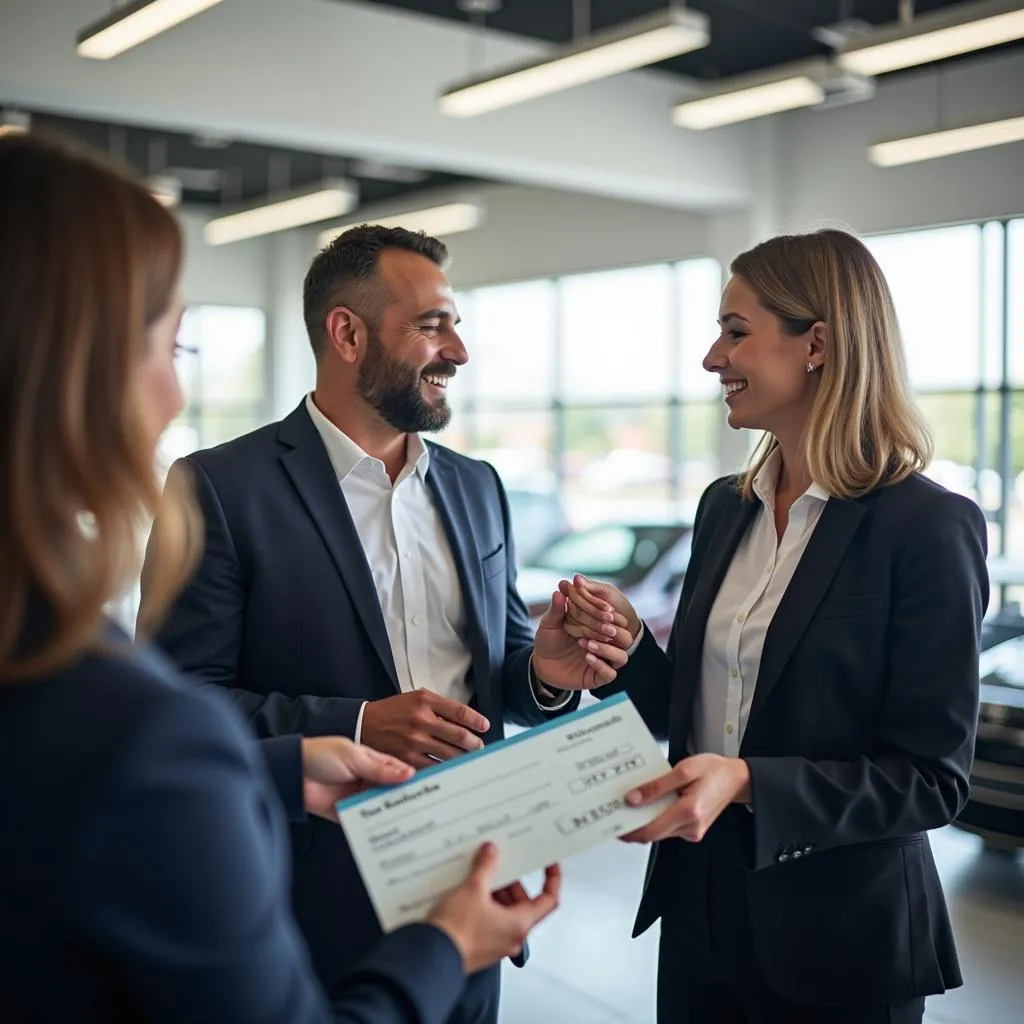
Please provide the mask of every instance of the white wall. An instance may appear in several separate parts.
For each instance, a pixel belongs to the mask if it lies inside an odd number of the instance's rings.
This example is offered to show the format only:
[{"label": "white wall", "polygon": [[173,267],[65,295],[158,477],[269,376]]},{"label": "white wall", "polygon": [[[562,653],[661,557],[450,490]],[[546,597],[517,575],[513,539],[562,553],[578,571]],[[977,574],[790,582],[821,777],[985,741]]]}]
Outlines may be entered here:
[{"label": "white wall", "polygon": [[480,191],[487,211],[485,224],[479,229],[446,239],[452,258],[450,277],[458,288],[535,277],[603,269],[709,254],[709,215],[567,192],[511,186],[494,186]]},{"label": "white wall", "polygon": [[307,391],[311,390],[315,382],[315,363],[303,318],[302,284],[316,245],[316,232],[293,231],[267,240],[270,250],[271,286],[267,304],[269,337],[273,340],[270,363],[271,371],[270,410],[273,418],[281,418],[293,409]]},{"label": "white wall", "polygon": [[207,218],[202,214],[193,210],[179,211],[179,219],[185,238],[185,263],[182,286],[184,299],[187,304],[214,304],[265,307],[270,279],[269,250],[267,240],[257,239],[226,246],[215,247],[207,246],[203,238],[203,227]]}]

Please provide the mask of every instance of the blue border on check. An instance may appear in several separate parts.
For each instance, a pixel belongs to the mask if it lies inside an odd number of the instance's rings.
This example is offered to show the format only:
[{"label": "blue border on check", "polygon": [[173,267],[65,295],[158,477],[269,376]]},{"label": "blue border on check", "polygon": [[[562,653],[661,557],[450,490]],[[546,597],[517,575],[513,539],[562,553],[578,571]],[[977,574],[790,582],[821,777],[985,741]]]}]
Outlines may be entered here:
[{"label": "blue border on check", "polygon": [[454,759],[417,771],[413,777],[403,783],[387,787],[376,787],[336,803],[336,809],[339,814],[367,801],[388,793],[401,792],[405,787],[421,784],[424,780],[452,768],[464,765],[470,761],[518,744],[543,732],[563,728],[569,723],[573,723],[609,709],[628,700],[628,695],[623,691],[595,705],[564,715],[511,737],[488,745],[480,750],[469,752]]}]

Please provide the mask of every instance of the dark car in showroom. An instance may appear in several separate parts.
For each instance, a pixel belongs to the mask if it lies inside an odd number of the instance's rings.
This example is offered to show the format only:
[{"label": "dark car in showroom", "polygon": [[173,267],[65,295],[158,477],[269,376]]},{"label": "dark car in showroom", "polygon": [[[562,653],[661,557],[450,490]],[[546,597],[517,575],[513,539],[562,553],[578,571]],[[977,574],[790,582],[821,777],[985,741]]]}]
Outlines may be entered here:
[{"label": "dark car in showroom", "polygon": [[548,607],[553,593],[561,579],[571,579],[575,573],[616,585],[627,597],[663,648],[672,626],[690,553],[692,527],[688,523],[665,521],[646,523],[609,523],[573,531],[554,540],[533,555],[519,571],[518,585],[534,625]]},{"label": "dark car in showroom", "polygon": [[978,730],[968,803],[954,824],[961,828],[980,835],[988,847],[996,850],[1013,851],[1024,846],[1024,636],[1017,636],[997,644],[982,652],[980,662],[981,685]]}]

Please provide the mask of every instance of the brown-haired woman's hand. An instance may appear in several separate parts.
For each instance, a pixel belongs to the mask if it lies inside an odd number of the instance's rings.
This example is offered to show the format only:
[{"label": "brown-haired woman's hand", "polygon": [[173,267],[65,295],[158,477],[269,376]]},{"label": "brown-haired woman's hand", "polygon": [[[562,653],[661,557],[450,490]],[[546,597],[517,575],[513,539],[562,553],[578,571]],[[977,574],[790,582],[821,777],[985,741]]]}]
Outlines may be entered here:
[{"label": "brown-haired woman's hand", "polygon": [[515,883],[497,892],[492,892],[492,880],[496,871],[498,859],[497,851],[492,843],[486,843],[475,855],[470,875],[463,884],[445,897],[434,910],[428,920],[449,935],[462,956],[466,973],[472,973],[497,963],[504,957],[518,954],[531,930],[558,907],[561,885],[561,872],[557,864],[546,868],[543,889],[536,897],[530,898],[520,882]]},{"label": "brown-haired woman's hand", "polygon": [[633,644],[641,629],[641,622],[632,605],[617,587],[576,574],[571,582],[564,580],[559,583],[559,590],[567,600],[566,632],[578,639],[584,648],[601,656],[600,650],[595,650],[588,644],[609,645],[627,651]]}]

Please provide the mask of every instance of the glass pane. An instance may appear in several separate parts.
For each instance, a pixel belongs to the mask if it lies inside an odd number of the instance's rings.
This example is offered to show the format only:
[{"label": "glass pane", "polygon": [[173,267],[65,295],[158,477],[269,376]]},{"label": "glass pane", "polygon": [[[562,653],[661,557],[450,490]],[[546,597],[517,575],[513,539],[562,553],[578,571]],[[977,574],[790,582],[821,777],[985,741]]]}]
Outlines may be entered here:
[{"label": "glass pane", "polygon": [[565,411],[564,493],[569,516],[574,525],[586,525],[604,522],[674,518],[670,500],[672,472],[668,446],[669,414],[667,406],[616,408],[573,408]]},{"label": "glass pane", "polygon": [[462,312],[463,320],[460,330],[470,356],[471,382],[474,398],[479,401],[496,400],[508,402],[546,402],[551,400],[554,390],[556,296],[554,282],[542,280],[504,286],[479,289],[473,293],[473,301],[467,312]]},{"label": "glass pane", "polygon": [[[988,556],[996,556],[1001,549],[1001,528],[998,521],[998,514],[1002,501],[1002,486],[1000,432],[1000,419],[1001,397],[998,392],[987,392],[980,395],[981,407],[983,412],[982,435],[975,440],[975,449],[980,455],[981,465],[976,498],[986,513],[988,525]],[[1012,492],[1007,512],[1009,530],[1007,536],[1012,536],[1014,523],[1013,497]],[[1024,448],[1020,456],[1024,460]]]},{"label": "glass pane", "polygon": [[708,402],[689,402],[682,405],[680,421],[682,462],[679,470],[680,496],[679,511],[684,520],[691,523],[696,510],[696,505],[707,486],[722,474],[719,457],[719,441],[725,416],[724,404],[718,399]]},{"label": "glass pane", "polygon": [[197,306],[187,310],[181,326],[180,339],[183,344],[198,349],[198,370],[189,369],[189,403],[200,405],[235,403],[262,404],[265,391],[264,352],[266,330],[264,313],[258,309],[243,307]]},{"label": "glass pane", "polygon": [[720,390],[717,376],[706,372],[702,366],[702,361],[718,334],[717,321],[722,283],[722,268],[716,259],[687,260],[677,266],[680,312],[680,393],[685,397],[704,398],[718,395]]},{"label": "glass pane", "polygon": [[1009,333],[1011,380],[1014,385],[1024,384],[1024,219],[1012,221],[1008,226],[1008,250],[1007,287],[1009,291]]},{"label": "glass pane", "polygon": [[976,399],[973,393],[964,393],[916,395],[916,400],[932,431],[935,442],[935,455],[926,474],[950,490],[978,499],[975,483],[977,446]]},{"label": "glass pane", "polygon": [[983,227],[984,278],[982,299],[983,307],[982,313],[983,381],[985,387],[998,387],[1002,384],[1003,370],[1004,262],[1004,227],[1000,222],[990,222]]},{"label": "glass pane", "polygon": [[452,416],[447,427],[436,435],[430,435],[430,438],[447,447],[462,453],[468,453],[472,446],[471,427],[472,423],[471,414],[464,405],[454,404]]},{"label": "glass pane", "polygon": [[198,428],[183,417],[178,418],[164,432],[159,441],[157,460],[162,471],[166,471],[178,459],[192,453],[201,447]]},{"label": "glass pane", "polygon": [[672,310],[672,269],[665,264],[610,272],[567,277],[561,281],[562,369],[562,391],[567,400],[587,401],[600,400],[623,401],[640,398],[664,397],[673,392],[669,356]]},{"label": "glass pane", "polygon": [[496,469],[505,486],[509,504],[518,565],[523,565],[548,543],[568,532],[569,524],[559,493],[553,452],[555,425],[554,414],[550,409],[476,412],[473,421],[474,444],[468,454],[487,461]]},{"label": "glass pane", "polygon": [[[181,387],[187,408],[192,408],[198,403],[199,389],[199,352],[180,349],[175,353],[174,360],[175,370]],[[189,313],[186,313],[179,336],[179,342],[184,345],[190,345],[185,336],[184,331]]]},{"label": "glass pane", "polygon": [[263,425],[264,420],[251,411],[239,412],[205,408],[199,420],[199,435],[203,448],[211,447],[239,437]]},{"label": "glass pane", "polygon": [[[455,292],[454,299],[457,311],[461,319],[456,329],[466,345],[470,360],[458,369],[448,388],[448,402],[456,411],[471,402],[475,393],[475,385],[478,360],[474,340],[476,336],[473,329],[475,321],[475,292]],[[442,443],[449,444],[445,439]]]},{"label": "glass pane", "polygon": [[506,490],[508,500],[516,549],[517,562],[519,566],[533,562],[540,551],[559,538],[569,533],[570,525],[560,496],[556,490],[544,491],[511,487]]},{"label": "glass pane", "polygon": [[977,224],[873,237],[864,240],[879,262],[889,282],[899,318],[911,381],[915,388],[934,389],[977,385],[981,374],[981,228]]},{"label": "glass pane", "polygon": [[[1006,554],[1018,558],[1024,556],[1024,391],[1014,391],[1011,396],[1010,425],[1010,456],[1012,477],[1007,512],[1007,541]],[[998,407],[999,396],[993,395],[992,406]],[[993,437],[998,440],[998,433],[993,431]],[[996,460],[992,465],[999,466]],[[993,417],[998,425],[998,418]],[[991,552],[998,551],[994,547]]]},{"label": "glass pane", "polygon": [[558,487],[554,461],[554,414],[549,410],[529,410],[476,412],[474,418],[474,446],[470,454],[474,457],[487,461],[497,470],[507,488],[521,488],[552,493]]}]

